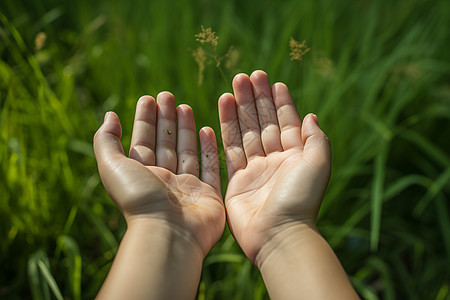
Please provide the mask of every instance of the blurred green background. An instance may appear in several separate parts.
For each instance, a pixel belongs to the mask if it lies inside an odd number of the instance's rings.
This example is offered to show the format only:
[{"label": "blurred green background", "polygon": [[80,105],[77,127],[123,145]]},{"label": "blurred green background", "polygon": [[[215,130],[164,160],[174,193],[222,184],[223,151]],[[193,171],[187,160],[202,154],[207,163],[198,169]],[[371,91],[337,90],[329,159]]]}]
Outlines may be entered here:
[{"label": "blurred green background", "polygon": [[[333,175],[320,213],[319,228],[336,252],[359,294],[365,299],[450,299],[450,224],[449,220],[450,172],[450,2],[446,0],[372,0],[239,1],[183,0],[161,1],[78,0],[74,1],[0,0],[0,299],[93,299],[104,280],[126,227],[124,221],[103,188],[98,175],[92,149],[92,138],[106,111],[115,110],[122,120],[125,149],[129,146],[135,103],[141,95],[170,90],[179,102],[193,106],[198,128],[210,124],[218,134],[217,100],[220,94],[231,90],[231,80],[235,73],[264,69],[273,82],[282,80],[289,86],[302,116],[312,111],[318,114],[321,125],[331,140],[333,153]],[[227,231],[205,260],[197,299],[268,299],[262,279]],[[228,54],[218,68],[211,59],[204,66],[204,82],[199,86],[199,67],[191,53],[201,45],[194,39],[203,24],[219,35],[217,56]],[[310,49],[301,62],[290,60],[289,41],[291,37],[300,42],[304,40]]]}]

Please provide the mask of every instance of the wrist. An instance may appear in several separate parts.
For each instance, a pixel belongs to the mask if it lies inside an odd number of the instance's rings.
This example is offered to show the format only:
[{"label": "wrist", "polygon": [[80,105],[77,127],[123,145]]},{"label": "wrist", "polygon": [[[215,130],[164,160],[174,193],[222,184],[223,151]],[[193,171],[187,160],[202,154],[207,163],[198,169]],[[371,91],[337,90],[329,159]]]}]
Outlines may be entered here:
[{"label": "wrist", "polygon": [[163,245],[167,245],[173,248],[173,254],[182,253],[189,253],[192,255],[191,259],[200,260],[202,261],[206,255],[204,249],[202,249],[194,235],[189,231],[178,225],[174,224],[167,220],[160,218],[135,217],[127,219],[127,235],[138,236],[143,242],[148,244],[149,247],[154,247],[155,243],[159,243]]},{"label": "wrist", "polygon": [[314,222],[305,223],[301,222],[302,223],[287,224],[282,228],[278,229],[276,233],[267,241],[263,245],[255,257],[254,263],[260,271],[267,260],[271,259],[272,256],[277,257],[286,257],[290,251],[295,251],[294,249],[302,246],[302,244],[307,243],[311,237],[322,238]]},{"label": "wrist", "polygon": [[256,262],[268,290],[271,299],[290,299],[294,297],[313,299],[359,299],[350,283],[345,272],[335,254],[326,241],[319,233],[314,225],[303,223],[288,227],[270,240],[261,250],[257,257]]},{"label": "wrist", "polygon": [[191,238],[166,221],[146,218],[127,220],[128,226],[107,278],[97,298],[100,299],[194,299],[200,278],[203,259],[203,255],[198,246]]}]

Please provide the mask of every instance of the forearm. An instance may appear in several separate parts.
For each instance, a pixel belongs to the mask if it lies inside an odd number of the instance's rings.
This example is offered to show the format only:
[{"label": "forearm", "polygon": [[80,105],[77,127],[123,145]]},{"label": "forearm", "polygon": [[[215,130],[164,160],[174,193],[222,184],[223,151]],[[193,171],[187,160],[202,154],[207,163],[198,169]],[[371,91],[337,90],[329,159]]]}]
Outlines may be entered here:
[{"label": "forearm", "polygon": [[276,236],[262,249],[257,258],[257,263],[260,270],[269,293],[272,299],[358,299],[358,298],[343,269],[338,259],[328,244],[320,234],[314,229],[307,225],[300,225],[288,229],[278,236]]},{"label": "forearm", "polygon": [[187,237],[180,232],[177,232],[167,224],[158,221],[138,220],[129,224],[126,234],[122,241],[110,271],[97,297],[99,299],[194,299],[200,278],[203,255],[198,247]]}]

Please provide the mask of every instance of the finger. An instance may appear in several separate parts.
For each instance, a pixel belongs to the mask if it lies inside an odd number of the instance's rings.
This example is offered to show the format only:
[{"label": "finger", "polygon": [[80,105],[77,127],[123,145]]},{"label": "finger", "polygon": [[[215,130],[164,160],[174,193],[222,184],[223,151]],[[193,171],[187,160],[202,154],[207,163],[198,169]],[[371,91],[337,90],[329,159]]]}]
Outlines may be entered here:
[{"label": "finger", "polygon": [[301,147],[303,146],[301,138],[301,119],[296,108],[288,89],[286,85],[282,83],[275,83],[272,88],[272,93],[275,105],[277,112],[278,121],[281,133],[281,144],[284,150],[296,147]]},{"label": "finger", "polygon": [[177,168],[176,141],[176,123],[175,100],[173,95],[168,92],[161,92],[157,97],[157,120],[156,143],[156,165],[167,169],[175,173]]},{"label": "finger", "polygon": [[314,165],[318,167],[323,174],[329,175],[331,168],[331,150],[329,141],[327,137],[324,132],[320,129],[317,116],[313,114],[308,114],[304,119],[301,133],[304,146],[304,154],[307,159],[314,162]]},{"label": "finger", "polygon": [[153,97],[149,96],[142,96],[137,103],[130,150],[129,156],[145,165],[150,166],[155,165],[155,147],[156,113],[156,103]]},{"label": "finger", "polygon": [[219,99],[218,103],[219,111],[219,115],[223,145],[226,158],[227,171],[229,179],[233,176],[236,171],[245,168],[247,163],[242,143],[242,138],[236,111],[236,104],[234,96],[229,93],[224,93]]},{"label": "finger", "polygon": [[237,106],[237,112],[242,138],[242,142],[247,161],[255,156],[264,156],[264,151],[262,146],[258,116],[251,84],[250,79],[246,74],[237,74],[233,81],[233,88]]},{"label": "finger", "polygon": [[198,160],[197,145],[196,130],[193,111],[188,105],[180,105],[177,109],[178,130],[177,135],[177,159],[178,161],[177,174],[187,173],[192,175],[199,176],[199,165]]},{"label": "finger", "polygon": [[115,168],[115,165],[118,160],[125,157],[123,148],[120,140],[122,133],[120,122],[118,117],[114,112],[109,112],[105,114],[104,122],[95,134],[93,143],[94,147],[95,156],[97,160],[99,170],[101,174]]},{"label": "finger", "polygon": [[204,127],[199,132],[201,151],[201,180],[206,183],[212,186],[216,190],[217,194],[221,196],[220,167],[218,152],[215,134],[212,128],[208,127]]},{"label": "finger", "polygon": [[261,140],[264,151],[267,154],[277,151],[282,151],[283,149],[281,145],[279,124],[278,126],[277,116],[272,97],[272,93],[269,79],[266,73],[262,71],[256,71],[251,74],[250,79],[252,84],[258,116],[259,123],[261,130]]}]

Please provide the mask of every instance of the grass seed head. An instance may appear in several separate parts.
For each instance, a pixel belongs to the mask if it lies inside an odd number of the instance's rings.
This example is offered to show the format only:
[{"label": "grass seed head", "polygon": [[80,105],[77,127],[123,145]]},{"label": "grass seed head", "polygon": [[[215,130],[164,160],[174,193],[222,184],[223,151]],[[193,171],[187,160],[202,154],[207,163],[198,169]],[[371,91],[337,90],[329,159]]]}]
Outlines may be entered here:
[{"label": "grass seed head", "polygon": [[225,68],[229,70],[234,70],[238,64],[240,57],[240,53],[238,50],[231,48],[230,47],[229,54],[225,62]]},{"label": "grass seed head", "polygon": [[309,52],[310,48],[307,48],[307,47],[305,43],[307,42],[304,39],[301,44],[298,41],[291,37],[290,40],[289,44],[290,48],[290,54],[291,60],[296,60],[302,63],[303,57],[307,52]]},{"label": "grass seed head", "polygon": [[196,39],[196,41],[200,42],[202,44],[209,44],[214,48],[217,46],[219,37],[215,35],[217,34],[216,33],[212,31],[213,30],[209,27],[205,29],[203,25],[202,24],[201,29],[202,31],[199,33],[195,35]]},{"label": "grass seed head", "polygon": [[196,50],[192,51],[192,55],[194,59],[198,66],[199,70],[198,81],[198,85],[202,85],[203,81],[203,75],[205,68],[207,55],[202,47],[198,47]]},{"label": "grass seed head", "polygon": [[44,32],[40,32],[36,35],[35,40],[35,52],[37,52],[41,50],[45,44],[47,37],[47,36]]}]

